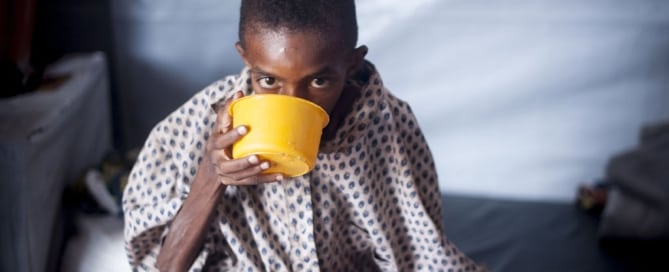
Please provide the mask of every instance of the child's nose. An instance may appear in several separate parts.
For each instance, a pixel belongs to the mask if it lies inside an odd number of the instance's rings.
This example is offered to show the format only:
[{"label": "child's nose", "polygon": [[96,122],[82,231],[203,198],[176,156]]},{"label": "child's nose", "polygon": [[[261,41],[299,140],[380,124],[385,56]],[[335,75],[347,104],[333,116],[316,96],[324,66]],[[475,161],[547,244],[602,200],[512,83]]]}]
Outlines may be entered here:
[{"label": "child's nose", "polygon": [[279,94],[291,96],[300,98],[307,99],[307,93],[306,88],[304,88],[298,85],[285,85],[280,89]]}]

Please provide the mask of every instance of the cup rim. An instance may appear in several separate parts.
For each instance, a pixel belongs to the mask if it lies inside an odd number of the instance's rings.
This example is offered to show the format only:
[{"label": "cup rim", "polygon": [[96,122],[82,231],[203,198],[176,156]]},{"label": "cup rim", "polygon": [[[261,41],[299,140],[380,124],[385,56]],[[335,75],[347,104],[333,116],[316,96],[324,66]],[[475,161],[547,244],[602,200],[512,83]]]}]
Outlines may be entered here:
[{"label": "cup rim", "polygon": [[238,99],[232,101],[228,108],[228,114],[232,117],[234,117],[233,110],[234,106],[242,101],[256,99],[264,97],[284,99],[300,101],[301,102],[309,105],[313,108],[320,112],[324,122],[323,124],[323,128],[329,124],[330,118],[328,113],[322,107],[315,103],[306,99],[298,97],[286,95],[276,94],[251,94]]}]

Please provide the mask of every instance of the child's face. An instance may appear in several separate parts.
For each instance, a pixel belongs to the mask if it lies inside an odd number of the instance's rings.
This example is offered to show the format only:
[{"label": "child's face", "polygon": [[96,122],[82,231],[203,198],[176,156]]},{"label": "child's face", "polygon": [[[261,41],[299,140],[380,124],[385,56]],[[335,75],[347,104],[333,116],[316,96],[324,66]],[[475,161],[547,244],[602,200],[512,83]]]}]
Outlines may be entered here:
[{"label": "child's face", "polygon": [[342,49],[343,46],[333,45],[319,35],[306,31],[301,32],[284,30],[261,30],[246,34],[244,49],[237,43],[237,48],[246,65],[251,68],[252,82],[253,89],[259,94],[270,93],[288,95],[307,99],[321,106],[328,112],[332,111],[343,90],[348,75],[354,71],[364,58],[364,53],[360,54],[355,52],[367,50]]}]

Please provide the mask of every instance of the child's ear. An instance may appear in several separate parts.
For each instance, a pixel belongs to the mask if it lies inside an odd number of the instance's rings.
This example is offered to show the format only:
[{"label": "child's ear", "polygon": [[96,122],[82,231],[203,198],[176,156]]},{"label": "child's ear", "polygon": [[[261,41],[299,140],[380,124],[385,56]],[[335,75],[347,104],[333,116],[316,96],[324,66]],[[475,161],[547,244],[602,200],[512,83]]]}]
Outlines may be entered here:
[{"label": "child's ear", "polygon": [[247,59],[247,57],[246,52],[241,43],[239,41],[235,43],[235,47],[238,53],[242,59],[245,64],[245,66],[250,67],[249,62]]},{"label": "child's ear", "polygon": [[348,72],[348,76],[350,76],[356,72],[361,68],[364,63],[365,58],[368,52],[368,50],[367,46],[363,45],[361,45],[353,50],[350,60]]}]

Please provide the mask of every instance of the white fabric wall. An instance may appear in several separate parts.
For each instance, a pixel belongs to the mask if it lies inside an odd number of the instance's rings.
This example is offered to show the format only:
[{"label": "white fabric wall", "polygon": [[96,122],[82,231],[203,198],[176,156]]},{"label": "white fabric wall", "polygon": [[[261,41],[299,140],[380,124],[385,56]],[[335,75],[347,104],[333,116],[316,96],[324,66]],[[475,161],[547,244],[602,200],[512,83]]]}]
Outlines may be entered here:
[{"label": "white fabric wall", "polygon": [[[601,178],[607,157],[634,145],[641,124],[669,117],[669,2],[658,0],[623,1],[619,0],[580,1],[574,0],[440,1],[358,0],[360,42],[370,46],[369,59],[376,64],[390,89],[413,106],[436,159],[442,191],[509,198],[569,201],[573,198],[577,184]],[[153,124],[200,88],[221,75],[238,71],[241,63],[233,48],[236,37],[239,1],[152,1],[125,0],[112,1],[118,68],[125,127],[131,144],[140,142]]]},{"label": "white fabric wall", "polygon": [[607,158],[635,144],[638,130],[642,124],[669,117],[669,1],[436,1],[392,1],[392,7],[378,8],[390,1],[368,0],[359,4],[361,40],[370,46],[370,59],[374,60],[388,85],[399,96],[409,101],[417,115],[433,151],[440,176],[441,188],[446,191],[502,197],[570,201],[579,183],[590,182],[602,176]]}]

